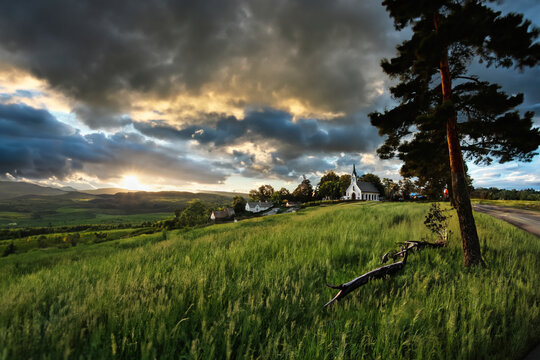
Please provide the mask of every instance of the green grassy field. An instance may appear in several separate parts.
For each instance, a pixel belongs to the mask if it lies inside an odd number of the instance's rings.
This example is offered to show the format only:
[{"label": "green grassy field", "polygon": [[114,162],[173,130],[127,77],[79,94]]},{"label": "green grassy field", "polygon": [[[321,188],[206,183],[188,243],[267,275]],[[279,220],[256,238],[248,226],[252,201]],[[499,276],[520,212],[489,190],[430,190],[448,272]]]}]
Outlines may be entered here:
[{"label": "green grassy field", "polygon": [[97,195],[81,193],[69,193],[55,196],[47,195],[29,195],[6,199],[0,199],[0,228],[8,228],[62,226],[90,224],[139,224],[144,221],[153,222],[170,218],[176,209],[183,209],[192,199],[199,199],[209,206],[216,206],[229,205],[235,193],[218,192],[210,193],[166,192],[134,192],[111,195]]},{"label": "green grassy field", "polygon": [[[424,251],[411,255],[403,271],[390,279],[371,282],[328,309],[322,307],[335,293],[324,282],[342,283],[379,266],[380,256],[400,241],[429,236],[422,223],[430,204],[358,203],[305,209],[298,212],[187,231],[174,231],[61,249],[36,250],[0,258],[0,358],[205,358],[398,359],[421,358],[450,359],[520,359],[540,340],[540,243],[537,238],[503,222],[482,214],[475,214],[487,268],[465,269],[459,241],[454,234],[447,248]],[[455,215],[450,227],[457,234]]]},{"label": "green grassy field", "polygon": [[472,204],[483,204],[510,207],[529,210],[540,211],[540,201],[513,200],[496,200],[476,199],[472,199]]}]

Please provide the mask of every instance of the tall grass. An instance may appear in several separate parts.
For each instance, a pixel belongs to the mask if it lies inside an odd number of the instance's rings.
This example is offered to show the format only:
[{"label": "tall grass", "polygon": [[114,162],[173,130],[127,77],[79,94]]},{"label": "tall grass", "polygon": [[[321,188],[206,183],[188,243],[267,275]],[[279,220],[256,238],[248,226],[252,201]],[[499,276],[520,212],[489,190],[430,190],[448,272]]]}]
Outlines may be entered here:
[{"label": "tall grass", "polygon": [[472,202],[478,204],[483,204],[510,207],[521,209],[530,210],[540,211],[540,201],[515,200],[499,200],[477,199],[472,199]]},{"label": "tall grass", "polygon": [[[428,358],[442,359],[519,358],[540,340],[540,243],[537,238],[500,221],[482,214],[476,216],[487,268],[464,269],[460,245],[456,236],[451,237],[449,247],[438,250],[425,250],[410,257],[403,271],[391,279],[373,281],[328,309],[321,308],[335,293],[324,282],[340,283],[379,266],[380,256],[397,242],[429,236],[422,223],[428,204],[388,204],[358,203],[306,209],[296,213],[279,215],[200,229],[156,234],[49,252],[31,252],[0,259],[0,357],[5,358],[229,358],[382,359]],[[450,226],[458,234],[455,216]]]}]

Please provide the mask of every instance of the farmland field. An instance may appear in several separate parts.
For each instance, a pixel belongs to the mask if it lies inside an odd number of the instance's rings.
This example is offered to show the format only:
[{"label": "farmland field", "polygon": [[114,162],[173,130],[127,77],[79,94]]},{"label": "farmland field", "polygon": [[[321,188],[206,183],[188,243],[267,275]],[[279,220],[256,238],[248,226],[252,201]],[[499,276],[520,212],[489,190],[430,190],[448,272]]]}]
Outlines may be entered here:
[{"label": "farmland field", "polygon": [[455,216],[451,220],[452,234],[448,248],[413,253],[402,271],[390,279],[373,281],[329,308],[322,307],[336,293],[324,283],[342,283],[379,266],[381,254],[395,247],[395,242],[430,237],[422,222],[430,204],[363,202],[305,209],[297,212],[190,230],[178,230],[94,243],[82,243],[76,247],[37,249],[0,258],[0,358],[205,358],[398,359],[421,358],[450,359],[521,359],[540,339],[540,243],[537,238],[497,219],[477,213],[476,217],[486,268],[464,269]]},{"label": "farmland field", "polygon": [[183,209],[188,202],[194,199],[200,199],[208,205],[218,205],[229,204],[234,195],[245,195],[241,194],[220,192],[206,193],[174,192],[138,192],[97,195],[75,192],[59,195],[29,195],[6,199],[0,199],[0,228],[7,228],[59,226],[90,224],[137,224],[147,221],[153,222],[171,217],[176,209]]},{"label": "farmland field", "polygon": [[493,205],[507,207],[511,207],[520,209],[540,211],[540,201],[513,200],[498,200],[476,199],[471,199],[472,204],[480,204]]}]

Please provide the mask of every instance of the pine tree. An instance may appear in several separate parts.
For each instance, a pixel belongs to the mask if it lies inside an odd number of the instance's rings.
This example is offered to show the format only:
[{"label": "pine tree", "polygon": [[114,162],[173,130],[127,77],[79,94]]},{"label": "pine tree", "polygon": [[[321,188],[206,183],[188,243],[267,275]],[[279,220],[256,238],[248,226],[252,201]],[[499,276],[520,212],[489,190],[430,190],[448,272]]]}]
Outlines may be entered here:
[{"label": "pine tree", "polygon": [[[504,16],[487,6],[485,0],[420,0],[416,1],[396,0],[384,0],[383,4],[394,20],[396,31],[410,26],[412,37],[397,47],[398,55],[390,60],[384,59],[381,65],[386,74],[400,82],[389,90],[394,98],[400,101],[399,105],[383,113],[370,113],[371,121],[387,139],[378,151],[380,158],[397,157],[405,161],[404,169],[407,175],[433,177],[432,181],[444,176],[451,178],[454,203],[458,216],[466,266],[482,264],[479,242],[467,188],[466,171],[462,153],[476,162],[488,164],[495,159],[504,162],[514,160],[531,161],[540,143],[540,131],[532,127],[533,113],[527,111],[522,118],[514,108],[523,102],[523,94],[507,96],[499,85],[480,80],[478,76],[469,73],[471,63],[476,60],[488,66],[513,67],[520,68],[536,66],[540,56],[540,45],[534,43],[539,31],[519,14],[511,13]],[[450,165],[449,172],[445,172],[438,164],[447,159]],[[436,161],[432,172],[429,167],[430,161]]]}]

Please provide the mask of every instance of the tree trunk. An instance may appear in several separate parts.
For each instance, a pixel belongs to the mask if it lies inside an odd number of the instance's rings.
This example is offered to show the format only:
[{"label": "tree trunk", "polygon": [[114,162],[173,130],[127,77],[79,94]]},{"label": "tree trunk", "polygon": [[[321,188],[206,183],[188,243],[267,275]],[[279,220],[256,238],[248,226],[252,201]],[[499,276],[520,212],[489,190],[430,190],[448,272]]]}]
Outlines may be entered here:
[{"label": "tree trunk", "polygon": [[[455,113],[446,122],[447,140],[450,162],[452,182],[453,198],[457,213],[459,222],[465,261],[465,266],[483,264],[475,222],[472,212],[472,208],[468,192],[463,160],[457,130],[457,118]],[[441,55],[440,68],[443,102],[450,101],[452,94],[451,76],[449,67],[447,49]],[[434,17],[435,30],[438,30],[440,18],[439,14],[435,12]]]}]

